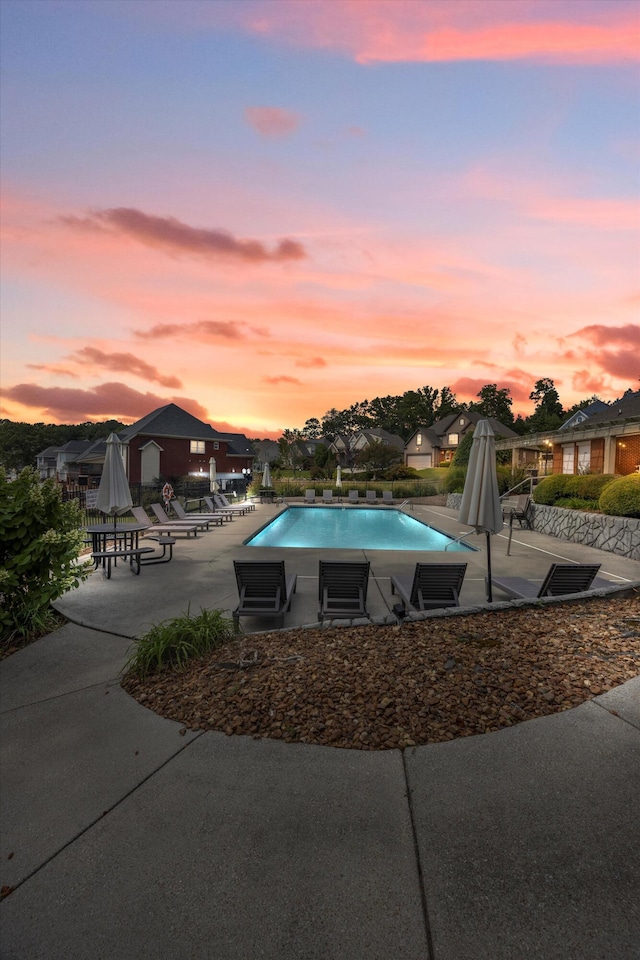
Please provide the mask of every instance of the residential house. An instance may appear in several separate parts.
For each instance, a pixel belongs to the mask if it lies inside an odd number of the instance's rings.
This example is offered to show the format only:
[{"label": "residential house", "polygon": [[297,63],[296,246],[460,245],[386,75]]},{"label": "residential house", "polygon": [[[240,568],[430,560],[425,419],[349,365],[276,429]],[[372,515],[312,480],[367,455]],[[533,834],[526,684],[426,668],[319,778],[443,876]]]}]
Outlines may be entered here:
[{"label": "residential house", "polygon": [[534,452],[537,458],[536,466],[539,474],[576,474],[585,473],[625,475],[640,471],[640,391],[627,391],[621,399],[602,407],[599,402],[589,415],[574,423],[572,418],[555,431],[523,436],[512,440],[502,440],[496,443],[497,450],[511,450],[513,467],[521,466],[523,451]]},{"label": "residential house", "polygon": [[280,448],[278,442],[266,439],[253,444],[254,456],[254,468],[256,472],[263,472],[266,464],[273,464],[280,457]]},{"label": "residential house", "polygon": [[479,413],[465,411],[450,415],[433,423],[430,427],[419,427],[409,438],[404,447],[404,459],[405,465],[419,470],[437,466],[442,462],[447,463],[451,461],[459,445],[467,433],[473,430],[479,420],[488,419],[496,437],[510,437],[514,438],[518,436],[512,428],[492,418],[487,418]]},{"label": "residential house", "polygon": [[49,447],[37,454],[36,459],[36,467],[42,480],[53,477],[60,482],[67,483],[78,483],[78,477],[83,473],[80,464],[81,456],[93,445],[93,441],[85,440],[71,440],[58,447]]}]

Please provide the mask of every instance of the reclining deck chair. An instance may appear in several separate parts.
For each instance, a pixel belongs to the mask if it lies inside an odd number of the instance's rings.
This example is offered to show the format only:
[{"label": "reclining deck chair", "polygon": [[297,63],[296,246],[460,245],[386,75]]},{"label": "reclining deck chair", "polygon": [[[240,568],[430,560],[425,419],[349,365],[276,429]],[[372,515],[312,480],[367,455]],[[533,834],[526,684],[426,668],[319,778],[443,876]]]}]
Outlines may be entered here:
[{"label": "reclining deck chair", "polygon": [[348,502],[353,503],[359,503],[359,497],[357,489],[349,489],[348,494]]},{"label": "reclining deck chair", "polygon": [[315,503],[316,496],[315,493],[315,489],[307,489],[305,492],[305,497],[304,499],[305,503]]},{"label": "reclining deck chair", "polygon": [[382,501],[384,503],[390,504],[394,504],[395,500],[393,496],[392,491],[388,490],[383,490]]},{"label": "reclining deck chair", "polygon": [[550,566],[541,586],[534,582],[523,577],[498,577],[492,576],[492,585],[508,594],[509,598],[522,599],[533,599],[549,596],[558,596],[586,592],[590,590],[611,586],[611,582],[595,576],[600,568],[600,564],[566,564],[555,563]]},{"label": "reclining deck chair", "polygon": [[234,561],[234,566],[239,595],[239,603],[232,615],[235,627],[238,628],[240,616],[267,617],[275,617],[284,622],[284,615],[290,608],[292,596],[296,591],[297,575],[286,577],[284,561]]},{"label": "reclining deck chair", "polygon": [[160,523],[173,528],[179,528],[180,525],[184,526],[189,525],[193,526],[197,529],[202,530],[208,530],[209,523],[196,517],[188,520],[183,518],[173,519],[168,516],[160,503],[153,503],[150,507]]},{"label": "reclining deck chair", "polygon": [[367,617],[366,603],[370,562],[328,561],[319,561],[319,618],[321,622],[325,617],[338,618]]},{"label": "reclining deck chair", "polygon": [[222,526],[223,518],[221,514],[214,514],[210,512],[204,513],[187,513],[182,504],[176,500],[172,500],[172,506],[178,518],[185,521],[197,521],[206,524],[206,530],[212,525]]},{"label": "reclining deck chair", "polygon": [[167,533],[173,536],[179,533],[183,533],[188,537],[192,534],[197,539],[198,524],[175,521],[170,521],[167,523],[155,523],[148,515],[143,507],[132,507],[131,511],[136,520],[142,524],[146,524],[148,529],[145,533],[150,531],[154,534],[161,533]]},{"label": "reclining deck chair", "polygon": [[214,502],[210,496],[204,496],[203,498],[210,512],[217,516],[222,517],[223,521],[233,522],[234,510],[221,508],[216,504]]},{"label": "reclining deck chair", "polygon": [[330,503],[334,502],[333,493],[332,489],[324,489],[322,498],[324,503]]},{"label": "reclining deck chair", "polygon": [[365,499],[367,503],[377,504],[377,499],[375,491],[367,490]]},{"label": "reclining deck chair", "polygon": [[241,503],[243,504],[230,503],[226,498],[219,494],[213,494],[213,500],[219,511],[229,511],[238,515],[244,515],[255,509],[255,505]]},{"label": "reclining deck chair", "polygon": [[391,593],[398,594],[406,605],[420,611],[449,607],[460,606],[459,596],[468,563],[416,563],[413,579],[406,577],[391,577]]}]

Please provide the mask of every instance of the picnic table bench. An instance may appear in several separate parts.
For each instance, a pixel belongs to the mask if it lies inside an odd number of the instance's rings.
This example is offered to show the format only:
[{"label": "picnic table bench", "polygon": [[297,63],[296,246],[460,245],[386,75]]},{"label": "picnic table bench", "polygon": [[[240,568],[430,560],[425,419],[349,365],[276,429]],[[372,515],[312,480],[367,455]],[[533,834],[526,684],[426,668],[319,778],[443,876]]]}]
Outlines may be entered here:
[{"label": "picnic table bench", "polygon": [[111,565],[112,561],[116,562],[120,558],[129,558],[129,563],[133,574],[140,575],[141,559],[144,554],[154,553],[154,547],[138,547],[140,546],[117,549],[92,551],[92,555],[96,568],[101,565],[105,576],[108,580],[111,575]]}]

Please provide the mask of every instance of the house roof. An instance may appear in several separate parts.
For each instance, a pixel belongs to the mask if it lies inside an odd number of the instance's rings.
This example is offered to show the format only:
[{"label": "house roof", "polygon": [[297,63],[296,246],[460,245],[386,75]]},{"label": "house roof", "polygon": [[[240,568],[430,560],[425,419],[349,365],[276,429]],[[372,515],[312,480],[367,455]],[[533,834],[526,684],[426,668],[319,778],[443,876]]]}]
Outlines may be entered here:
[{"label": "house roof", "polygon": [[365,437],[370,444],[373,441],[378,441],[400,450],[404,448],[404,441],[400,436],[392,434],[383,428],[376,427],[374,428],[361,430],[354,439],[355,440],[361,436]]},{"label": "house roof", "polygon": [[640,417],[640,390],[634,392],[628,391],[619,399],[606,406],[606,408],[595,413],[582,423],[577,425],[575,429],[587,429],[596,425],[613,421],[620,421]]},{"label": "house roof", "polygon": [[496,437],[510,438],[519,436],[512,428],[492,417],[488,418],[477,412],[459,411],[433,423],[430,427],[420,427],[416,429],[409,439],[413,438],[418,432],[422,433],[433,447],[452,446],[446,442],[446,437],[452,427],[464,417],[468,421],[462,429],[457,431],[464,433],[483,419],[487,419]]},{"label": "house roof", "polygon": [[135,423],[124,428],[119,434],[121,440],[128,442],[134,437],[140,435],[149,435],[195,439],[225,439],[225,436],[216,431],[210,424],[205,423],[173,403],[171,403],[153,411]]},{"label": "house roof", "polygon": [[594,402],[578,410],[558,428],[562,430],[577,426],[597,413],[603,412],[608,409],[608,404],[600,400],[595,400]]},{"label": "house roof", "polygon": [[244,456],[255,457],[254,447],[244,434],[226,433],[218,435],[217,439],[224,440],[228,442],[227,454],[231,456]]}]

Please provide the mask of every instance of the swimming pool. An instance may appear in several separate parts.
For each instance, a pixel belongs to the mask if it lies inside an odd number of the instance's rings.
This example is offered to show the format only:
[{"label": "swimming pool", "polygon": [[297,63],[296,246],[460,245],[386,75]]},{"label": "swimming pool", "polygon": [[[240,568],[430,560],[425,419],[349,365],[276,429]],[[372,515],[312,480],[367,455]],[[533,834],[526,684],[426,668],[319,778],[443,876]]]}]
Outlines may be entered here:
[{"label": "swimming pool", "polygon": [[301,506],[290,506],[246,541],[245,545],[255,547],[290,547],[307,548],[442,551],[449,545],[450,551],[473,551],[474,547],[461,543],[455,543],[452,538],[399,510],[385,508]]}]

